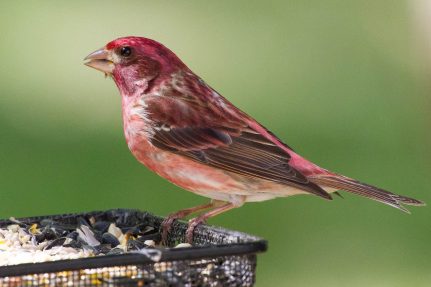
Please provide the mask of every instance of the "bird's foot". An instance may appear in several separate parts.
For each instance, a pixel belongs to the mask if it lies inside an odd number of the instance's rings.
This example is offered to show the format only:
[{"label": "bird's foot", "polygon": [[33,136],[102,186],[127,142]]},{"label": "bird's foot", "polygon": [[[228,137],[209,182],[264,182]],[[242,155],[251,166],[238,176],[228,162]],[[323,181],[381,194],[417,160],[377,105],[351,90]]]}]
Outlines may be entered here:
[{"label": "bird's foot", "polygon": [[161,236],[162,244],[166,246],[168,245],[168,238],[169,232],[172,227],[173,222],[178,219],[180,219],[184,217],[184,212],[180,211],[179,212],[173,213],[167,216],[163,221],[160,228],[161,230]]},{"label": "bird's foot", "polygon": [[160,231],[162,235],[162,244],[166,246],[168,246],[168,235],[174,221],[178,219],[181,219],[191,214],[207,209],[214,207],[214,205],[218,203],[214,200],[209,203],[181,210],[177,212],[171,214],[167,216],[165,220],[161,223]]},{"label": "bird's foot", "polygon": [[186,242],[190,244],[194,243],[193,242],[193,236],[195,228],[200,224],[205,223],[207,218],[207,216],[203,215],[189,220],[188,227],[186,231]]}]

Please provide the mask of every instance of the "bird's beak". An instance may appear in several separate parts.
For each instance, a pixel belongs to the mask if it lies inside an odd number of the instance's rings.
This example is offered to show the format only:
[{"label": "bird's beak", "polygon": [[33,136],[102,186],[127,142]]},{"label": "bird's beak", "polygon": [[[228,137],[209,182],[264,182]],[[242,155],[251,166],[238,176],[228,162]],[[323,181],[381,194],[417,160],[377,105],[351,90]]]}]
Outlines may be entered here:
[{"label": "bird's beak", "polygon": [[83,64],[103,72],[107,75],[111,75],[113,73],[114,67],[114,63],[112,62],[112,58],[109,51],[108,51],[104,48],[100,48],[102,49],[97,50],[85,57],[84,61],[88,61]]}]

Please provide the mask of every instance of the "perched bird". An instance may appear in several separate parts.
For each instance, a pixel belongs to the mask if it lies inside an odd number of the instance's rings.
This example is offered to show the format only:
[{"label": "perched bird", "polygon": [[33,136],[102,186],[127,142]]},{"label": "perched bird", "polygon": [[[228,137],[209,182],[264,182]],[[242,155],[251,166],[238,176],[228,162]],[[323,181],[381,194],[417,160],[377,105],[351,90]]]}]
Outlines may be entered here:
[{"label": "perched bird", "polygon": [[187,190],[212,199],[210,203],[182,210],[168,216],[163,225],[163,237],[166,238],[171,224],[174,220],[205,210],[209,211],[189,221],[189,225],[186,233],[187,241],[192,242],[194,228],[209,218],[242,205],[246,202],[256,202],[299,194],[313,194],[328,200],[332,199],[330,194],[342,190],[378,201],[406,212],[409,212],[403,205],[425,205],[421,201],[389,192],[322,168],[300,156],[262,125],[228,101],[188,68],[173,52],[158,42],[144,37],[124,37],[112,41],[102,48],[87,56],[85,64],[100,71],[113,78],[121,94],[124,132],[129,149],[137,160],[162,177]]}]

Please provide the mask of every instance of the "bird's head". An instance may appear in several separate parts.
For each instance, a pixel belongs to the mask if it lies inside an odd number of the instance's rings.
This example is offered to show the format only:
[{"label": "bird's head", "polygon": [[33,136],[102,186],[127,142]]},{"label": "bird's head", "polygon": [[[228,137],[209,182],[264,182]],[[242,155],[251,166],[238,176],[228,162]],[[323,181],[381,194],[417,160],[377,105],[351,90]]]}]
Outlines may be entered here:
[{"label": "bird's head", "polygon": [[100,49],[88,55],[85,59],[85,65],[96,69],[103,72],[107,75],[112,76],[120,90],[125,91],[133,92],[136,83],[139,82],[145,84],[159,76],[169,74],[181,69],[187,68],[175,54],[163,45],[156,41],[142,37],[134,37],[130,36],[116,39],[110,42]]}]

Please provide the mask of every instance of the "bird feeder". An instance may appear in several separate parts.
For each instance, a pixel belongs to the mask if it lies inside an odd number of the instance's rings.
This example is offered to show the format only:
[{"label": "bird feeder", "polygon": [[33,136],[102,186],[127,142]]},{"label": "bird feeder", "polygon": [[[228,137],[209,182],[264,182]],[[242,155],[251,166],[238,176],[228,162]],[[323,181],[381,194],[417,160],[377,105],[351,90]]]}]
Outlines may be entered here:
[{"label": "bird feeder", "polygon": [[[161,246],[159,228],[164,218],[136,210],[116,209],[106,211],[14,219],[0,220],[0,265],[0,286],[8,287],[17,286],[173,286],[251,286],[255,283],[256,254],[266,250],[266,242],[260,238],[239,232],[203,225],[196,227],[193,245],[183,244],[187,224],[183,222],[174,222],[165,245]],[[2,253],[11,255],[3,259],[7,263],[2,262]]]}]

